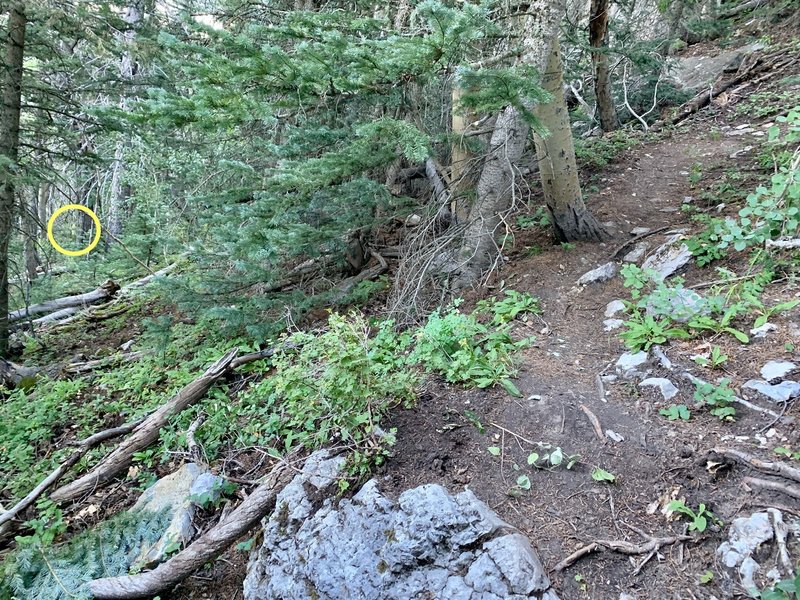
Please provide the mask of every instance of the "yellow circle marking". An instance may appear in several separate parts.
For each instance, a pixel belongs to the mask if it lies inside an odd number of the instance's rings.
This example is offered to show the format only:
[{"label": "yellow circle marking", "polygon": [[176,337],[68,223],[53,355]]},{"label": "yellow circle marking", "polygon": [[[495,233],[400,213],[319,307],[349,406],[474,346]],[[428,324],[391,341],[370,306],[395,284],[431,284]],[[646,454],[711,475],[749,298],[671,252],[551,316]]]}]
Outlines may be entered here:
[{"label": "yellow circle marking", "polygon": [[[99,242],[101,234],[101,227],[99,219],[95,213],[89,208],[85,206],[76,204],[69,204],[57,209],[50,218],[48,222],[47,231],[48,239],[55,249],[60,253],[69,256],[81,256],[87,254],[96,247]],[[56,218],[63,213],[70,210],[78,210],[88,215],[93,220],[95,232],[94,237],[88,246],[80,250],[75,251],[66,249],[59,245],[56,241],[53,234],[53,226]]]}]

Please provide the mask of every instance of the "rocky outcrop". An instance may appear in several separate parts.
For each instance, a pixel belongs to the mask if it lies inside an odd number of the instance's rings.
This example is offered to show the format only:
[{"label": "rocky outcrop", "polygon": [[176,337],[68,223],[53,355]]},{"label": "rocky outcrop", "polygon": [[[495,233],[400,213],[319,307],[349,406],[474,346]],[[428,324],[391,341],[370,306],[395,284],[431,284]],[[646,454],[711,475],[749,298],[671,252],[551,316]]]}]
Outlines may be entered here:
[{"label": "rocky outcrop", "polygon": [[264,542],[251,556],[244,587],[244,600],[325,600],[356,598],[366,600],[433,598],[444,600],[557,599],[539,559],[527,538],[505,523],[470,491],[453,495],[439,485],[425,485],[408,490],[395,501],[382,494],[376,480],[368,481],[353,498],[337,502],[327,497],[343,462],[324,453],[314,453],[302,471],[278,497],[275,513],[264,525]]}]

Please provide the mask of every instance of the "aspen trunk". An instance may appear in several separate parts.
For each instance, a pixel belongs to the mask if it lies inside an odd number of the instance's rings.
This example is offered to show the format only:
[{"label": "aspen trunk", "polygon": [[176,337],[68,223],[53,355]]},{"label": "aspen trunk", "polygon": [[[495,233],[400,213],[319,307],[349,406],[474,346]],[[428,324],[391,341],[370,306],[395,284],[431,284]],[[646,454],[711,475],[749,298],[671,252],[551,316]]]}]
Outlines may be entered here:
[{"label": "aspen trunk", "polygon": [[559,42],[556,38],[552,43],[546,71],[542,80],[542,87],[552,95],[553,101],[536,107],[536,115],[550,133],[547,137],[534,135],[542,184],[546,203],[553,217],[553,224],[557,238],[566,242],[582,240],[597,241],[604,239],[605,234],[598,222],[588,211],[583,200],[579,181],[570,122],[563,92],[563,80],[562,65]]},{"label": "aspen trunk", "polygon": [[453,199],[451,207],[451,211],[457,222],[465,222],[468,218],[470,209],[468,200],[465,196],[470,161],[473,157],[467,148],[463,137],[472,118],[474,116],[465,110],[459,110],[458,106],[463,95],[463,89],[454,80],[451,96],[451,136],[452,134],[450,169],[451,194]]},{"label": "aspen trunk", "polygon": [[25,39],[27,21],[23,2],[12,2],[8,9],[4,64],[0,78],[2,82],[2,106],[0,106],[0,156],[6,164],[0,166],[0,358],[8,355],[9,330],[8,325],[8,248],[13,229],[13,217],[15,193],[14,173],[9,167],[17,162],[18,155],[21,103],[21,87]]}]

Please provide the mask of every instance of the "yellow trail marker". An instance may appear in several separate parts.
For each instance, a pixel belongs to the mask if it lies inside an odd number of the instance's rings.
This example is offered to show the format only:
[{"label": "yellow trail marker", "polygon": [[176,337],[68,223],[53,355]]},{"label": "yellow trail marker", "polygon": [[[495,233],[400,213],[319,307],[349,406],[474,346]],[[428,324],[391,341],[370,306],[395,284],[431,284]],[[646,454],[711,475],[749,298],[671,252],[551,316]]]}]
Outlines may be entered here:
[{"label": "yellow trail marker", "polygon": [[[101,233],[101,225],[98,217],[91,209],[85,206],[76,204],[69,204],[57,209],[49,219],[47,229],[48,240],[59,253],[69,256],[81,256],[87,254],[96,247],[100,239]],[[53,226],[56,218],[63,213],[70,210],[78,210],[88,215],[93,220],[95,231],[94,238],[88,246],[80,250],[75,251],[65,249],[56,242],[53,233]]]}]

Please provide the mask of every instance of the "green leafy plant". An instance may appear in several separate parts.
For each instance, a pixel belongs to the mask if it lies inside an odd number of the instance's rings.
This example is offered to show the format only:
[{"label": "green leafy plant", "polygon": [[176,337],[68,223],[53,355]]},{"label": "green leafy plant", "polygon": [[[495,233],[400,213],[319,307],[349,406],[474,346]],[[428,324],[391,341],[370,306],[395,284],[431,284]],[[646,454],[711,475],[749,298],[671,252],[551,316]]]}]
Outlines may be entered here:
[{"label": "green leafy plant", "polygon": [[691,359],[696,363],[701,366],[713,369],[720,367],[726,363],[728,359],[728,355],[723,353],[720,347],[715,345],[712,349],[708,358],[701,356],[696,356]]},{"label": "green leafy plant", "polygon": [[570,455],[566,455],[560,447],[541,442],[537,444],[540,450],[539,452],[532,452],[528,455],[527,460],[528,465],[542,469],[550,469],[563,466],[568,470],[572,469],[580,459],[580,455],[576,454]]},{"label": "green leafy plant", "polygon": [[699,578],[701,585],[706,585],[710,583],[714,580],[714,574],[711,570],[706,570]]},{"label": "green leafy plant", "polygon": [[734,401],[735,397],[735,393],[729,386],[729,380],[723,378],[717,386],[709,383],[695,381],[696,390],[693,397],[701,404],[709,406],[711,414],[718,417],[720,420],[731,421],[734,419],[736,412],[735,408],[731,405]]},{"label": "green leafy plant", "polygon": [[789,458],[792,460],[800,460],[800,451],[792,451],[790,448],[783,446],[777,447],[773,450],[775,454]]},{"label": "green leafy plant", "polygon": [[465,314],[454,308],[443,314],[438,310],[430,315],[426,324],[415,335],[416,344],[410,356],[411,361],[422,365],[426,370],[440,373],[450,382],[484,388],[499,384],[512,395],[519,397],[521,393],[510,379],[517,373],[514,367],[514,356],[516,352],[530,343],[530,338],[516,341],[511,337],[508,323],[494,328],[480,323],[474,314]]},{"label": "green leafy plant", "polygon": [[614,483],[616,480],[616,476],[610,472],[599,467],[595,467],[592,472],[591,476],[593,480],[600,482]]},{"label": "green leafy plant", "polygon": [[529,293],[512,290],[505,290],[503,299],[499,300],[494,297],[478,302],[476,308],[476,313],[483,313],[492,315],[491,325],[502,325],[514,320],[520,315],[535,314],[540,314],[541,310],[539,304],[539,299],[532,296]]},{"label": "green leafy plant", "polygon": [[620,335],[626,346],[633,351],[648,350],[655,344],[662,344],[671,338],[680,338],[684,339],[690,337],[689,333],[684,329],[677,327],[672,327],[670,320],[657,320],[651,315],[638,312],[632,315],[630,319],[624,322],[626,328]]},{"label": "green leafy plant", "polygon": [[754,322],[754,327],[757,328],[762,326],[767,323],[772,315],[788,311],[800,304],[800,300],[793,300],[791,301],[783,302],[765,309]]},{"label": "green leafy plant", "polygon": [[706,505],[701,503],[696,511],[687,506],[682,500],[673,500],[668,504],[667,509],[674,512],[681,514],[689,519],[689,531],[697,531],[701,533],[705,531],[707,527],[709,519],[715,522],[721,523],[711,512],[706,509]]},{"label": "green leafy plant", "polygon": [[800,599],[800,574],[791,579],[783,579],[772,586],[760,591],[756,589],[748,590],[752,595],[760,600],[796,600]]},{"label": "green leafy plant", "polygon": [[680,419],[686,421],[690,420],[691,414],[687,406],[683,404],[671,404],[668,408],[659,410],[659,414],[668,418],[668,420],[672,421]]}]

